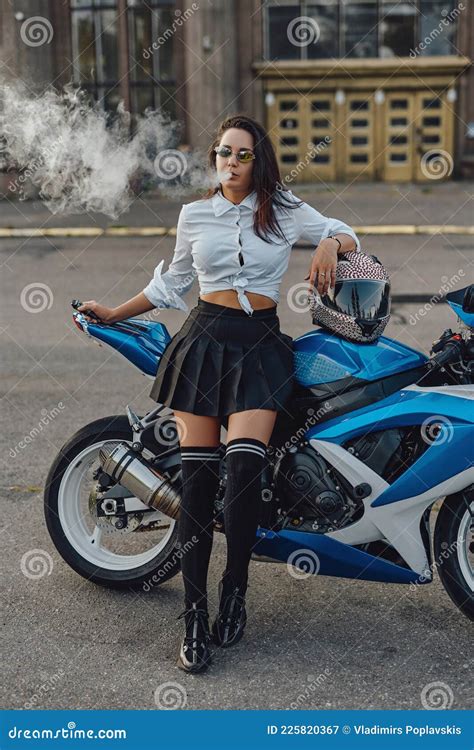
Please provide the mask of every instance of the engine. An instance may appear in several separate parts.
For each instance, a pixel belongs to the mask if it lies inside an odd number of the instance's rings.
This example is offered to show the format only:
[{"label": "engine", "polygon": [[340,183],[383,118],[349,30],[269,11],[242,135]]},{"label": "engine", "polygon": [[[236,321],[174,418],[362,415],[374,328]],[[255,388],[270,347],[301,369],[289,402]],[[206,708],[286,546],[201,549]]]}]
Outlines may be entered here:
[{"label": "engine", "polygon": [[363,513],[363,498],[370,494],[371,489],[369,485],[363,483],[354,488],[308,444],[303,443],[290,449],[278,460],[276,468],[276,491],[283,519],[283,527],[297,528],[302,531],[309,531],[323,533],[341,528],[358,519]]}]

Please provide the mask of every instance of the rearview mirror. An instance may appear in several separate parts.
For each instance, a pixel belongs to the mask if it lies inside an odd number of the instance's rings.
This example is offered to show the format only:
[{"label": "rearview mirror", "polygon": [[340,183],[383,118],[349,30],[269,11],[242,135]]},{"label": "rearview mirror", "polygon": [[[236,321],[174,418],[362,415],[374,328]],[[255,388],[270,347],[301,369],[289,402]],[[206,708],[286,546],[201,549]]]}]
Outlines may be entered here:
[{"label": "rearview mirror", "polygon": [[462,304],[462,308],[464,312],[470,313],[474,313],[474,284],[472,284],[466,288]]}]

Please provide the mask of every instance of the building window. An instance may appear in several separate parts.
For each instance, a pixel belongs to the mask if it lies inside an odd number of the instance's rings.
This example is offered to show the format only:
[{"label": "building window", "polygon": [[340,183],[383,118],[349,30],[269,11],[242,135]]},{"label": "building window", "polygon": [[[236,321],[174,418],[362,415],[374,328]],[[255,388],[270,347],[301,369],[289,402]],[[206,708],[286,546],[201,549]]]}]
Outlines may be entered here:
[{"label": "building window", "polygon": [[321,0],[318,2],[312,2],[307,8],[307,16],[314,24],[314,28],[319,36],[317,43],[307,45],[308,58],[332,58],[338,56],[339,45],[338,41],[339,27],[339,5],[338,0]]},{"label": "building window", "polygon": [[344,5],[343,12],[343,18],[341,23],[342,41],[342,45],[341,56],[358,58],[377,57],[378,51],[378,25],[377,4],[371,0],[365,0],[362,2],[352,2]]},{"label": "building window", "polygon": [[411,50],[415,48],[416,44],[416,23],[418,10],[413,2],[382,2],[382,9],[383,17],[380,22],[380,36],[379,57],[409,56]]},{"label": "building window", "polygon": [[128,22],[129,34],[131,91],[132,111],[141,113],[148,107],[156,108],[168,113],[174,120],[177,116],[174,97],[176,84],[174,76],[173,57],[174,40],[173,25],[176,16],[173,2],[153,1],[129,0]]},{"label": "building window", "polygon": [[[160,109],[176,120],[176,110],[174,96],[176,87],[173,70],[173,37],[174,3],[170,0],[128,0],[127,9],[131,109],[133,113],[142,113],[147,108]],[[119,44],[116,0],[71,0],[74,81],[85,89],[108,110],[115,110],[121,98],[119,78]]]},{"label": "building window", "polygon": [[71,7],[73,57],[74,80],[84,89],[90,92],[94,99],[98,100],[106,110],[114,110],[120,101],[118,65],[117,18],[116,3],[109,0],[72,0]]},{"label": "building window", "polygon": [[457,20],[462,12],[454,0],[306,0],[299,2],[267,0],[265,7],[265,58],[271,60],[400,57],[419,55],[442,55],[457,54],[455,39]]},{"label": "building window", "polygon": [[294,7],[277,6],[267,8],[268,16],[267,24],[268,30],[268,37],[270,41],[270,58],[277,59],[283,60],[288,59],[295,59],[299,56],[294,46],[290,42],[287,31],[291,22],[299,15]]},{"label": "building window", "polygon": [[[420,0],[420,32],[419,36],[423,44],[424,48],[422,54],[429,55],[444,55],[457,54],[456,41],[456,18],[462,18],[458,3],[455,4],[454,9],[451,3],[447,3],[443,0]],[[440,28],[440,19],[444,19],[446,21],[441,23],[441,31]]]}]

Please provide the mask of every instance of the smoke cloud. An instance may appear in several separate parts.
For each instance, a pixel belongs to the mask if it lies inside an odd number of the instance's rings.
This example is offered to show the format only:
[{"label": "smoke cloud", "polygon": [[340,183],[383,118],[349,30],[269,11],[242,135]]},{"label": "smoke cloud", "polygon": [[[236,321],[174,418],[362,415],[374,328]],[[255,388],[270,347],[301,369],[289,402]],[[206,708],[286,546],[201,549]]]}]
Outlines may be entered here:
[{"label": "smoke cloud", "polygon": [[0,89],[0,159],[4,166],[15,168],[24,176],[11,181],[11,189],[24,199],[27,195],[25,191],[26,177],[38,188],[40,197],[51,212],[66,214],[97,212],[116,218],[126,211],[135,198],[130,186],[131,178],[140,179],[150,187],[158,187],[167,198],[176,199],[186,194],[203,192],[227,178],[208,167],[206,154],[201,151],[186,152],[178,149],[180,125],[162,111],[148,111],[137,119],[132,137],[130,134],[130,115],[120,104],[112,118],[83,91],[69,83],[62,91],[48,90],[34,97],[21,82],[3,84]]}]

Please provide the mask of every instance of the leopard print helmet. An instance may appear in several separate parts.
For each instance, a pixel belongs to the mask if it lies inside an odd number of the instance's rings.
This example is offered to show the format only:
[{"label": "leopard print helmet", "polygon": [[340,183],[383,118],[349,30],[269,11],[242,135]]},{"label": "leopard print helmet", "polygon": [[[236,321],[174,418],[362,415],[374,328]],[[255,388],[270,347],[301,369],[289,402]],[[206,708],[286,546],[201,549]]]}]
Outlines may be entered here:
[{"label": "leopard print helmet", "polygon": [[337,335],[354,342],[363,343],[371,343],[382,334],[390,318],[390,286],[389,277],[386,270],[376,256],[366,254],[360,251],[352,251],[338,256],[335,287],[329,289],[325,295],[320,296],[315,285],[309,296],[309,306],[314,324],[325,328]]}]

